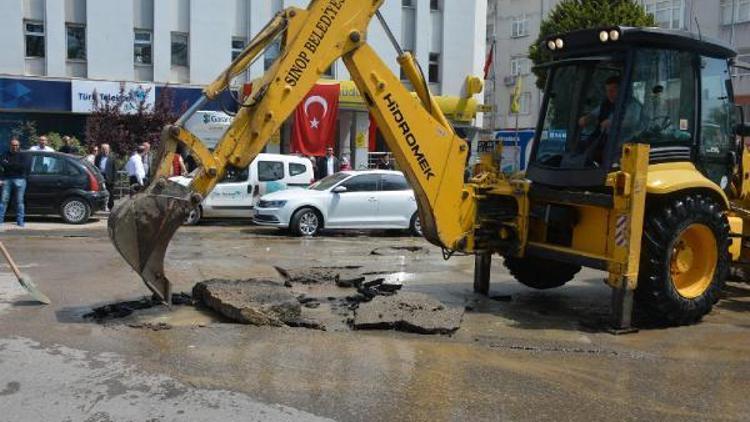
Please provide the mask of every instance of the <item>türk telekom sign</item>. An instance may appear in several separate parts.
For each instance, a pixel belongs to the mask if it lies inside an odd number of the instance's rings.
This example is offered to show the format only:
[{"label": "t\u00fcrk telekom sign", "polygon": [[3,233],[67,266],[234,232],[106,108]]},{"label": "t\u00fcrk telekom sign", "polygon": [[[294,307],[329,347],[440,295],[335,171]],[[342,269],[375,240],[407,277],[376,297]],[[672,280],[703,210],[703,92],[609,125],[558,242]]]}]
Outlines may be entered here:
[{"label": "t\u00fcrk telekom sign", "polygon": [[73,80],[71,83],[71,111],[78,113],[91,113],[94,109],[94,99],[96,98],[101,105],[108,101],[111,103],[122,99],[121,111],[124,113],[133,113],[137,112],[139,106],[142,102],[146,109],[152,109],[155,103],[155,86],[152,84],[145,84],[125,82],[91,81]]}]

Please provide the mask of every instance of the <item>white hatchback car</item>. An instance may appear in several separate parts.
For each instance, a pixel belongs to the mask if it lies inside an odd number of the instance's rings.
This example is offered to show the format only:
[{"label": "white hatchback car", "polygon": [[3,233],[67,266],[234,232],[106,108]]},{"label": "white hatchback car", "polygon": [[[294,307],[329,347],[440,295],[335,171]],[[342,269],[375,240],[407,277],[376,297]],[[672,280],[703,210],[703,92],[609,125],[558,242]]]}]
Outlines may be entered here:
[{"label": "white hatchback car", "polygon": [[344,171],[325,178],[306,189],[279,191],[262,196],[254,211],[254,222],[259,225],[287,228],[293,233],[300,236],[314,236],[322,229],[408,229],[415,235],[422,235],[414,194],[402,173],[396,171],[374,170],[372,171]]}]

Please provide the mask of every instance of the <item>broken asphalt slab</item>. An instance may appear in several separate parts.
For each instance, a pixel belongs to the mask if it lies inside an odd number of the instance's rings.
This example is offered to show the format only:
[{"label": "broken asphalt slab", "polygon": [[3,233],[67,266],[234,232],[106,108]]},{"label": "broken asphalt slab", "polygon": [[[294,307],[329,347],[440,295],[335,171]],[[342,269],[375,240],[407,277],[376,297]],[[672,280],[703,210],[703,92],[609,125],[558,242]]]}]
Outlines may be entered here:
[{"label": "broken asphalt slab", "polygon": [[377,296],[369,302],[360,304],[355,313],[353,328],[361,330],[368,329],[392,329],[423,334],[449,334],[455,332],[460,326],[464,314],[464,309],[447,307],[437,300],[424,294],[411,292],[404,292],[391,296]]},{"label": "broken asphalt slab", "polygon": [[196,301],[212,309],[222,315],[234,321],[245,324],[260,326],[281,326],[297,322],[301,315],[301,306],[297,298],[283,285],[271,280],[263,279],[230,280],[218,279],[213,279],[197,283],[193,289],[193,296]]}]

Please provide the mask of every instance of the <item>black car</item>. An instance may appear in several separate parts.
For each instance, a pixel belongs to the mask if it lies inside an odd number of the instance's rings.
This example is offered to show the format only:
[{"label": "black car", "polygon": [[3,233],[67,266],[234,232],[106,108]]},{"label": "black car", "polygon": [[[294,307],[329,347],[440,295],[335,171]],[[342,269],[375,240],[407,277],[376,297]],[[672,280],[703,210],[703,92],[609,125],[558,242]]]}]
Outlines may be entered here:
[{"label": "black car", "polygon": [[[59,214],[65,222],[73,224],[81,224],[87,222],[92,213],[106,208],[108,196],[103,177],[97,168],[82,157],[55,152],[31,151],[20,152],[28,156],[29,174],[25,196],[26,214]],[[15,212],[14,195],[11,195],[11,203],[8,208],[9,215]]]}]

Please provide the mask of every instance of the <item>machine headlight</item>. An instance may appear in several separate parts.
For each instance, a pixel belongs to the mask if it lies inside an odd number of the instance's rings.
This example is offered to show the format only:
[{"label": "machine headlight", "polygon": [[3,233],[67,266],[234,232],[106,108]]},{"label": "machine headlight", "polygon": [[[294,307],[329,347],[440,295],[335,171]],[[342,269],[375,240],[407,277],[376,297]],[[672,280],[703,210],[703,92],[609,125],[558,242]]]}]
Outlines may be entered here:
[{"label": "machine headlight", "polygon": [[609,33],[606,31],[601,31],[599,34],[599,38],[602,43],[607,42],[609,39]]},{"label": "machine headlight", "polygon": [[549,40],[547,43],[547,45],[548,49],[553,50],[557,49],[556,48],[556,45],[554,40]]},{"label": "machine headlight", "polygon": [[258,208],[279,208],[283,207],[286,203],[288,201],[275,200],[277,201],[267,201],[261,200],[258,205]]},{"label": "machine headlight", "polygon": [[564,46],[564,41],[560,38],[559,38],[555,40],[555,45],[557,49],[562,49]]},{"label": "machine headlight", "polygon": [[620,32],[617,30],[611,30],[609,33],[609,38],[613,41],[618,41],[620,37]]}]

